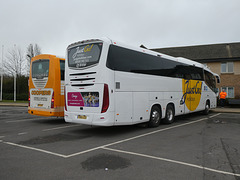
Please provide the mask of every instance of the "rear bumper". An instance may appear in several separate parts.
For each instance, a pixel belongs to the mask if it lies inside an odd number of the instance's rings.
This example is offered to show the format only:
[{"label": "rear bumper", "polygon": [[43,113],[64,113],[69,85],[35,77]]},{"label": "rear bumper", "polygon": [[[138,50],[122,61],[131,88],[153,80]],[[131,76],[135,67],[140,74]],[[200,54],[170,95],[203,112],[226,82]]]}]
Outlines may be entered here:
[{"label": "rear bumper", "polygon": [[[82,113],[71,112],[65,111],[65,121],[67,122],[83,124],[89,125],[100,126],[113,126],[115,121],[114,120],[114,114],[113,112],[99,113]],[[81,115],[86,117],[86,119],[80,119],[79,116]]]},{"label": "rear bumper", "polygon": [[50,117],[48,116],[64,117],[64,109],[63,109],[64,107],[53,109],[44,109],[32,108],[28,107],[28,113],[32,115],[43,116]]}]

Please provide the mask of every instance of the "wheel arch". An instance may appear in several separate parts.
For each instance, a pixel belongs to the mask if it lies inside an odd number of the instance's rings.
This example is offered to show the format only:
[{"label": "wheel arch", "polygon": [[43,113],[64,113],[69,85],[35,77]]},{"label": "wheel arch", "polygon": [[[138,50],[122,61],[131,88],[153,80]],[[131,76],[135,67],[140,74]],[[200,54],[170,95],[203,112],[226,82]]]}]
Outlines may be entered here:
[{"label": "wheel arch", "polygon": [[169,102],[166,106],[165,116],[162,122],[165,124],[170,124],[174,122],[175,116],[175,106],[173,102]]},{"label": "wheel arch", "polygon": [[[162,106],[158,103],[154,103],[156,104],[152,104],[150,111],[151,112],[152,108],[155,106],[159,108],[160,112],[160,116],[162,119],[163,116],[162,111],[163,113],[162,108]],[[150,114],[151,114],[152,113],[150,113]]]},{"label": "wheel arch", "polygon": [[174,115],[176,111],[175,108],[175,104],[173,102],[169,102],[166,106],[166,110],[168,106],[172,106],[174,111]]},{"label": "wheel arch", "polygon": [[206,101],[206,105],[207,103],[210,107],[210,99],[207,99]]},{"label": "wheel arch", "polygon": [[210,103],[210,99],[207,99],[205,104],[204,109],[202,112],[204,113],[202,114],[208,115],[209,113],[209,111],[211,107]]}]

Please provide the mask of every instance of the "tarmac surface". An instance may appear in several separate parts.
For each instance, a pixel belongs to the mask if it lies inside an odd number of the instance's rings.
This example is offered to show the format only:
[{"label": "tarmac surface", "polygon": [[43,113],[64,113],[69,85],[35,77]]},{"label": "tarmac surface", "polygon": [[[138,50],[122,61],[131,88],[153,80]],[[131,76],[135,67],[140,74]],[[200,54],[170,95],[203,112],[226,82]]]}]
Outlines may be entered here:
[{"label": "tarmac surface", "polygon": [[13,107],[12,104],[0,106],[0,179],[17,179],[21,180],[40,179],[72,180],[119,179],[133,179],[140,180],[144,179],[181,180],[191,179],[198,180],[240,180],[240,113],[238,113],[239,108],[217,108],[211,111],[209,115],[205,115],[198,113],[176,117],[175,122],[169,125],[161,125],[156,128],[147,128],[143,125],[131,126],[103,127],[95,127],[79,124],[65,123],[63,118],[41,117],[28,114],[27,109],[27,103]]},{"label": "tarmac surface", "polygon": [[131,126],[103,127],[95,127],[79,124],[65,123],[64,118],[45,117],[35,116],[28,114],[27,109],[28,103],[0,103],[0,179],[37,180],[44,179],[63,180],[67,179],[72,180],[80,180],[111,179],[118,180],[127,179],[146,180],[144,179],[181,180],[191,179],[200,180],[240,180],[240,108],[217,108],[210,111],[209,115],[204,115],[201,113],[195,113],[181,116],[177,116],[174,123],[169,125],[162,124],[156,128],[147,128],[143,125]]}]

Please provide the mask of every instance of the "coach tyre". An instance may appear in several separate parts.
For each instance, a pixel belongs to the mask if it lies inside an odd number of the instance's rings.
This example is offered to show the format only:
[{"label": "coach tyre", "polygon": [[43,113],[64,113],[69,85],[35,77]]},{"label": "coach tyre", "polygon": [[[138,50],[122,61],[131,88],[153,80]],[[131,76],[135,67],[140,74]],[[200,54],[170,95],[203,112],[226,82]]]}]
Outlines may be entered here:
[{"label": "coach tyre", "polygon": [[167,105],[166,113],[165,117],[163,121],[165,124],[169,124],[173,123],[175,114],[173,105],[169,104],[170,105]]},{"label": "coach tyre", "polygon": [[161,116],[159,107],[155,106],[153,106],[151,111],[150,118],[148,125],[150,127],[155,127],[159,126],[161,120]]}]

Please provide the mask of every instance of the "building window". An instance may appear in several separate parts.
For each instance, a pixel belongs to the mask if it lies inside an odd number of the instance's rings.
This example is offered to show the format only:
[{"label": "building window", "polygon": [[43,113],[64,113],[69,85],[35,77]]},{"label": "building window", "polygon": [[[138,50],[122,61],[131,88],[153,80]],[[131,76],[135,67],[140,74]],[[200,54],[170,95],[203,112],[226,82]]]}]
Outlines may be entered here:
[{"label": "building window", "polygon": [[227,94],[227,98],[234,98],[234,87],[223,87],[221,88],[222,90],[225,89],[225,91]]},{"label": "building window", "polygon": [[233,73],[233,62],[223,62],[225,63],[221,63],[221,73]]}]

